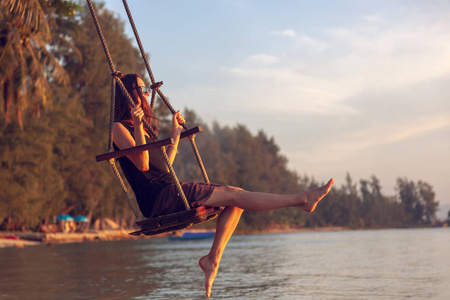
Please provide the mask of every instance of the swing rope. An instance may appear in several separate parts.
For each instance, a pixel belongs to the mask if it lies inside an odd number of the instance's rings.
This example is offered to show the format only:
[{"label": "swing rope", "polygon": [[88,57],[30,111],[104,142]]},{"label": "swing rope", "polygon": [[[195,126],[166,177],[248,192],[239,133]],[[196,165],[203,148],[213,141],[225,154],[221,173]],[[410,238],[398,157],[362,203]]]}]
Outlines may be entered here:
[{"label": "swing rope", "polygon": [[[147,70],[149,76],[152,83],[152,95],[151,106],[153,109],[155,94],[155,90],[172,114],[175,114],[175,111],[162,92],[159,88],[162,84],[162,82],[156,83],[145,52],[143,47],[139,36],[132,16],[130,11],[126,0],[122,0],[125,9],[131,26],[137,43],[139,48]],[[189,138],[195,156],[201,171],[204,179],[206,183],[210,183],[207,173],[195,142],[195,135],[189,136]],[[186,124],[181,124],[185,130],[187,129]]]},{"label": "swing rope", "polygon": [[[142,221],[144,218],[143,216],[136,207],[136,206],[119,172],[115,163],[115,159],[109,159],[108,161],[110,165],[113,170],[113,172],[121,187],[124,192],[128,202],[131,208],[133,213],[138,221]],[[115,94],[116,96],[116,78],[117,77],[113,76],[111,82],[111,95],[110,114],[109,131],[109,135],[108,152],[113,152],[113,132],[112,128],[114,120]]]},{"label": "swing rope", "polygon": [[[143,118],[143,123],[149,131],[151,138],[156,142],[121,150],[114,151],[113,142],[113,133],[112,129],[114,121],[116,87],[119,87],[131,106],[135,107],[134,101],[130,96],[121,79],[123,78],[122,74],[115,70],[104,36],[96,16],[91,0],[87,0],[88,5],[96,28],[107,59],[109,63],[112,77],[111,96],[111,100],[108,153],[97,156],[97,161],[108,160],[126,196],[132,210],[138,221],[135,223],[142,229],[129,234],[136,236],[141,234],[152,235],[184,229],[196,224],[202,223],[215,218],[224,209],[219,207],[210,207],[202,206],[191,209],[178,179],[167,155],[165,146],[170,146],[173,142],[173,138],[167,138],[158,142],[158,136],[147,121]],[[152,218],[145,218],[136,206],[129,193],[115,163],[115,158],[130,154],[157,148],[160,148],[167,167],[174,181],[179,196],[183,201],[186,211],[172,213]],[[151,87],[152,91],[151,108],[154,109],[156,94],[158,94],[162,100],[174,115],[175,111],[159,89],[164,82],[155,82],[154,77],[152,73],[147,59],[129,11],[127,3],[123,0],[128,15],[131,23],[150,77],[152,82]],[[198,127],[186,130],[186,125],[182,124],[186,131],[182,132],[180,138],[189,137],[190,141],[204,178],[207,183],[210,183],[194,140],[195,134],[202,131],[201,127]]]},{"label": "swing rope", "polygon": [[[122,82],[120,78],[121,74],[116,71],[110,54],[102,31],[94,10],[91,0],[87,0],[88,5],[101,41],[102,46],[110,66],[113,78],[114,92],[114,99],[115,97],[115,83],[117,82],[123,93],[132,107],[134,108],[135,104]],[[168,157],[164,145],[161,149],[165,162],[174,181],[178,192],[178,195],[182,200],[186,210],[191,209],[183,191],[180,183],[175,173]],[[138,214],[133,202],[119,173],[115,164],[114,160],[110,161],[110,162],[122,188],[135,215],[139,221],[143,218]],[[110,111],[110,128],[109,147],[108,151],[111,151],[113,137],[112,134],[112,125],[114,121],[114,114],[115,100],[111,99],[113,105]],[[143,118],[143,122],[146,127],[151,133],[152,137],[156,142],[157,136],[147,121]]]},{"label": "swing rope", "polygon": [[[115,163],[115,159],[110,159],[109,162],[115,176],[118,181],[137,220],[141,221],[143,218],[142,214],[139,213],[134,203],[118,170]],[[107,47],[106,46],[106,41],[102,32],[95,13],[94,9],[90,0],[88,0],[88,5],[91,12],[92,17],[98,33],[107,59],[111,69],[116,74],[114,67],[113,62]],[[116,87],[116,80],[113,76],[111,87],[111,100],[110,111],[109,134],[109,141],[108,150],[110,153],[113,149],[113,145],[112,147],[113,140],[112,125],[114,121],[115,94],[116,92],[115,85]]]}]

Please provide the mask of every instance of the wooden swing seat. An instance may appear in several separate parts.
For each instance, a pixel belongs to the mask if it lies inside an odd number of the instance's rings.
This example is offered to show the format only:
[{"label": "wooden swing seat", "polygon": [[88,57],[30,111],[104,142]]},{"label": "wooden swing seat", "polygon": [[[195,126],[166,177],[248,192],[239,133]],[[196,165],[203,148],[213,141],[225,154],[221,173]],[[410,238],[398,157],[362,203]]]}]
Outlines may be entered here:
[{"label": "wooden swing seat", "polygon": [[[193,225],[205,222],[215,218],[224,209],[222,208],[199,206],[201,207],[192,208],[188,210],[160,216],[153,218],[148,218],[135,223],[142,229],[131,233],[129,235],[138,236],[142,234],[149,236],[185,229],[190,227]],[[96,156],[97,163],[98,162],[110,159],[115,159],[127,155],[174,144],[172,137],[159,141],[139,146],[107,153]],[[183,139],[202,132],[203,128],[200,126],[181,132],[180,139]]]},{"label": "wooden swing seat", "polygon": [[205,222],[215,218],[224,209],[220,207],[215,207],[199,206],[201,207],[192,208],[188,210],[180,212],[159,216],[154,218],[149,218],[135,223],[142,229],[131,233],[129,235],[138,236],[142,234],[149,236],[185,229],[193,225]]}]

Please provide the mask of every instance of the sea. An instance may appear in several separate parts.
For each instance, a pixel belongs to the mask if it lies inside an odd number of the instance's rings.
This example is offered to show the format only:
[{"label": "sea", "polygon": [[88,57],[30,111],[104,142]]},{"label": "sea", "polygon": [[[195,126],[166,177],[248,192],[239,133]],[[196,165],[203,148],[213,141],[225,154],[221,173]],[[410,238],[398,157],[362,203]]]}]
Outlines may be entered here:
[{"label": "sea", "polygon": [[[217,277],[213,286],[211,299],[427,299],[450,300],[450,228],[431,228],[427,229],[408,229],[320,231],[274,234],[234,235],[225,249]],[[0,248],[0,299],[190,299],[205,299],[204,276],[198,265],[198,259],[208,253],[212,240],[172,241],[165,238],[88,242],[64,244],[28,246],[22,249],[12,248]]]}]

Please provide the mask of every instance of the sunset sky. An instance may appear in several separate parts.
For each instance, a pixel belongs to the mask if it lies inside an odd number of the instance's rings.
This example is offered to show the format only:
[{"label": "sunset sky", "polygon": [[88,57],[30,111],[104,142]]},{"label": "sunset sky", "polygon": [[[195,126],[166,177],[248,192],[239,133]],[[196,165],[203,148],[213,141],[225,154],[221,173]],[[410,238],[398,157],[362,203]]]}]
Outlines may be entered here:
[{"label": "sunset sky", "polygon": [[[269,137],[273,137],[289,161],[289,168],[323,183],[333,176],[339,186],[345,183],[345,177],[348,172],[356,182],[374,175],[379,178],[385,195],[395,195],[396,178],[405,177],[414,181],[423,180],[433,185],[441,208],[439,216],[446,216],[450,205],[450,1],[348,1],[226,0],[210,1],[204,0],[174,1],[130,0],[129,5],[146,52],[150,53],[150,63],[157,81],[165,81],[162,90],[176,109],[192,108],[208,125],[215,121],[222,125],[244,124],[254,133],[263,130]],[[106,0],[106,7],[116,12],[127,21],[121,0]],[[127,22],[126,28],[131,38],[131,30]]]}]

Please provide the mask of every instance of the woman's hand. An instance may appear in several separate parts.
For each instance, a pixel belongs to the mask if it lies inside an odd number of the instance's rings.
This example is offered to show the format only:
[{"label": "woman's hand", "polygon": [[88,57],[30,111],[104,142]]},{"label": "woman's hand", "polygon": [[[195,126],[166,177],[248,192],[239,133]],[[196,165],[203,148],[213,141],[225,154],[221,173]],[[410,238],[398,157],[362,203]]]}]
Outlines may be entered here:
[{"label": "woman's hand", "polygon": [[184,117],[181,115],[180,111],[178,111],[173,115],[172,122],[172,130],[171,137],[173,140],[173,144],[168,146],[168,156],[170,164],[172,164],[175,158],[177,151],[180,135],[183,129],[183,125],[185,121]]},{"label": "woman's hand", "polygon": [[182,126],[185,122],[185,120],[183,116],[181,115],[180,111],[178,111],[173,115],[172,122],[172,137],[174,138],[173,134],[179,135],[183,129],[183,126]]},{"label": "woman's hand", "polygon": [[138,103],[131,111],[131,115],[132,119],[134,125],[137,126],[141,125],[143,121],[142,120],[144,116],[144,113],[142,109]]}]

